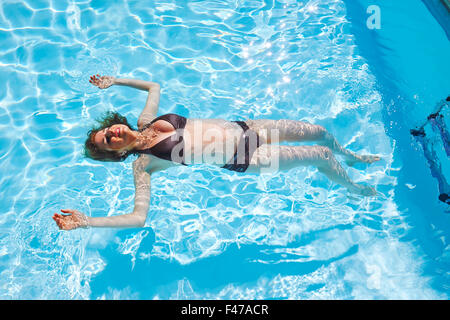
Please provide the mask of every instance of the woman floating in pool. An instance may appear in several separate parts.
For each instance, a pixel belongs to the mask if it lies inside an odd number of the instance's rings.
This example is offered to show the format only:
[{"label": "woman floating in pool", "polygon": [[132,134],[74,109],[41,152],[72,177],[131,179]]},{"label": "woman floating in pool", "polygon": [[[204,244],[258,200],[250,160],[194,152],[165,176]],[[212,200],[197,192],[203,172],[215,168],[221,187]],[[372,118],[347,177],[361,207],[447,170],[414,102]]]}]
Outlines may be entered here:
[{"label": "woman floating in pool", "polygon": [[[157,83],[130,79],[120,79],[109,76],[93,75],[89,82],[101,89],[105,89],[113,85],[127,86],[149,92],[146,103],[138,121],[138,130],[133,129],[125,118],[116,113],[108,113],[99,126],[89,131],[85,146],[85,155],[95,160],[104,161],[123,161],[131,154],[139,156],[133,163],[135,190],[135,201],[133,213],[109,217],[89,217],[76,210],[61,210],[65,215],[55,213],[53,217],[60,229],[69,230],[82,227],[142,227],[145,223],[150,203],[150,179],[152,173],[174,166],[185,165],[192,163],[208,163],[233,171],[259,174],[276,170],[286,170],[299,166],[314,166],[331,180],[346,187],[350,192],[365,196],[376,196],[375,188],[353,183],[332,153],[342,155],[349,166],[359,162],[371,163],[381,158],[369,155],[361,156],[341,147],[334,137],[321,126],[294,120],[262,120],[228,121],[220,119],[190,119],[174,114],[166,114],[156,118],[160,97],[160,87]],[[286,146],[275,144],[283,141],[315,141],[318,145],[312,146]]]}]

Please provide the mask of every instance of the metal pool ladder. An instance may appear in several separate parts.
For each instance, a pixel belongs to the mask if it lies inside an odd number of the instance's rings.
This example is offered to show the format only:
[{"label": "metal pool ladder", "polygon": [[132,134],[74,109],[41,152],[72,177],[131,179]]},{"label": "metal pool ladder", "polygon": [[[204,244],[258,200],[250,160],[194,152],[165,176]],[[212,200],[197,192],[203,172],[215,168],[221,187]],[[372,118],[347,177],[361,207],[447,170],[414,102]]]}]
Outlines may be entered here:
[{"label": "metal pool ladder", "polygon": [[[445,113],[447,117],[450,115],[450,96],[438,104],[437,111],[429,115],[426,122],[418,128],[409,130],[410,132],[422,147],[426,159],[430,168],[432,176],[437,179],[439,188],[439,194],[438,199],[446,204],[450,205],[450,188],[449,181],[442,169],[442,163],[449,164],[450,150],[450,136],[444,116]],[[445,154],[441,153],[445,150]]]}]

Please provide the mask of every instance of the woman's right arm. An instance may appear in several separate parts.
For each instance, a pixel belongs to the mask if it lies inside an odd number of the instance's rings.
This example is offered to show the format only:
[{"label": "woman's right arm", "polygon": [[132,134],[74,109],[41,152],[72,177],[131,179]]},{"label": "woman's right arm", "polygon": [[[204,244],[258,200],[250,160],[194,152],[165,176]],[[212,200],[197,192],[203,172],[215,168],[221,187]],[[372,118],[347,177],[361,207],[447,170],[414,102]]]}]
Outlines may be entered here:
[{"label": "woman's right arm", "polygon": [[59,228],[65,230],[71,230],[77,228],[98,227],[121,228],[133,228],[144,227],[149,208],[150,194],[150,175],[146,170],[149,159],[149,157],[143,155],[133,162],[133,168],[135,188],[135,192],[134,209],[132,213],[122,215],[107,217],[89,217],[76,210],[60,210],[63,212],[69,214],[67,215],[55,214],[53,217]]},{"label": "woman's right arm", "polygon": [[101,89],[105,89],[113,85],[126,86],[141,90],[148,91],[148,94],[145,106],[139,117],[138,122],[138,128],[140,128],[155,118],[157,114],[159,105],[160,95],[160,86],[158,83],[154,82],[139,80],[135,79],[117,78],[110,76],[106,76],[94,75],[90,77],[89,82],[94,85]]}]

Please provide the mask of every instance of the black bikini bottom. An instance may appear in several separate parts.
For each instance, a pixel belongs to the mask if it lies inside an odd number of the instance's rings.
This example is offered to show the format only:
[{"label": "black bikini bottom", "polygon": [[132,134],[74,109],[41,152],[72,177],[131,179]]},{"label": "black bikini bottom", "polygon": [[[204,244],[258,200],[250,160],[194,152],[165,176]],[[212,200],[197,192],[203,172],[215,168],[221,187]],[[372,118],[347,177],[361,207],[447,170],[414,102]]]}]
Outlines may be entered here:
[{"label": "black bikini bottom", "polygon": [[[245,172],[249,165],[251,157],[256,149],[260,146],[260,141],[259,137],[257,133],[250,129],[244,121],[232,121],[240,125],[244,131],[243,135],[241,137],[236,151],[233,158],[225,165],[221,167],[232,171]],[[250,139],[252,139],[252,143],[250,143]],[[256,146],[255,143],[255,136],[256,138]]]}]

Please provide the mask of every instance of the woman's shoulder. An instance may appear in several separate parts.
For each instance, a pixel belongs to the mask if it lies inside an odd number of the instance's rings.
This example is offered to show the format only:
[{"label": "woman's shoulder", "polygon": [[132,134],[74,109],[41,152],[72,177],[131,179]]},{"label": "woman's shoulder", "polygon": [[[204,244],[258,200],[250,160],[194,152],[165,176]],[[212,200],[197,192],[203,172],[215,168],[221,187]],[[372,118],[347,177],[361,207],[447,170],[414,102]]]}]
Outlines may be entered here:
[{"label": "woman's shoulder", "polygon": [[156,116],[144,115],[143,115],[138,119],[137,124],[139,130],[143,130],[149,126],[150,126],[153,120],[156,119]]},{"label": "woman's shoulder", "polygon": [[143,128],[147,128],[149,126],[153,123],[161,119],[168,119],[175,116],[176,117],[182,117],[178,115],[173,113],[168,113],[158,116],[154,115],[150,115],[146,114],[141,116],[138,120],[138,128],[142,130]]}]

